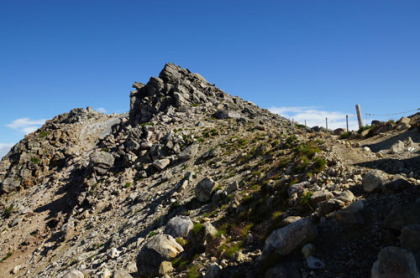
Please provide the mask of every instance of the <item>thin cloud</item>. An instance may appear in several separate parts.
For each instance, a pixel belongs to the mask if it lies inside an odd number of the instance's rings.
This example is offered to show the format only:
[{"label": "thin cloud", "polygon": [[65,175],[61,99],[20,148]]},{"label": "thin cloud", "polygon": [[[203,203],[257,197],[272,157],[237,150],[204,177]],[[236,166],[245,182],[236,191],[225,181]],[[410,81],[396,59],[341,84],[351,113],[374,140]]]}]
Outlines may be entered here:
[{"label": "thin cloud", "polygon": [[36,130],[44,124],[46,120],[44,119],[37,120],[33,120],[29,118],[19,118],[6,125],[6,126],[10,128],[26,134],[30,133]]},{"label": "thin cloud", "polygon": [[0,159],[9,152],[11,148],[12,148],[14,144],[8,143],[0,143]]},{"label": "thin cloud", "polygon": [[105,108],[101,107],[96,109],[97,111],[105,114],[106,112],[107,114],[107,110]]},{"label": "thin cloud", "polygon": [[[326,123],[326,117],[328,120],[328,128],[331,129],[342,128],[346,128],[346,114],[341,112],[335,111],[328,111],[320,110],[315,107],[272,107],[268,109],[273,113],[276,113],[287,118],[292,119],[297,122],[304,125],[306,120],[306,125],[310,127],[317,126],[321,126],[325,127]],[[358,125],[355,115],[349,115],[349,130],[358,130]]]}]

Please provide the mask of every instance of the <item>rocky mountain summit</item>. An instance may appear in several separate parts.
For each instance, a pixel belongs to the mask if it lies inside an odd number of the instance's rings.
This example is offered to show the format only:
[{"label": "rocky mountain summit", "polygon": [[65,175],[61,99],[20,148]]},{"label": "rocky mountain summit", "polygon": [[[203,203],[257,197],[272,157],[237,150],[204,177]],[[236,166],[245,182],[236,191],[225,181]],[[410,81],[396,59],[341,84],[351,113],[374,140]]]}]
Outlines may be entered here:
[{"label": "rocky mountain summit", "polygon": [[135,81],[130,97],[130,110],[128,114],[108,115],[90,109],[76,109],[56,117],[18,143],[0,162],[0,262],[1,277],[208,277],[419,277],[420,241],[420,166],[419,162],[420,116],[416,115],[394,122],[376,122],[369,130],[350,133],[342,131],[315,131],[298,125],[238,97],[233,97],[208,82],[200,75],[168,63],[157,77],[152,77],[146,85]]}]

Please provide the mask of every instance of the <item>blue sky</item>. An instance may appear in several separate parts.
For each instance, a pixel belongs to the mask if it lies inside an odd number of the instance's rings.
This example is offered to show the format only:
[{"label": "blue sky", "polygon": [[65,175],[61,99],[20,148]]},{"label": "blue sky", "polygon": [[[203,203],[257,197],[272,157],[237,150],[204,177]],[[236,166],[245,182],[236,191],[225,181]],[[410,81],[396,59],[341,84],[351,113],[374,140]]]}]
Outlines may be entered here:
[{"label": "blue sky", "polygon": [[308,120],[308,124],[324,124],[326,116],[331,121],[330,127],[343,126],[345,114],[349,114],[354,126],[354,105],[360,103],[363,113],[375,114],[367,119],[397,119],[402,115],[387,115],[420,108],[420,1],[352,0],[226,1],[211,0],[192,1],[79,1],[75,0],[35,1],[3,0],[0,4],[0,153],[48,119],[77,107],[90,107],[110,112],[125,113],[129,108],[129,92],[134,81],[147,82],[150,76],[157,76],[166,62],[172,62],[201,74],[210,82],[231,94],[236,95],[300,121]]}]

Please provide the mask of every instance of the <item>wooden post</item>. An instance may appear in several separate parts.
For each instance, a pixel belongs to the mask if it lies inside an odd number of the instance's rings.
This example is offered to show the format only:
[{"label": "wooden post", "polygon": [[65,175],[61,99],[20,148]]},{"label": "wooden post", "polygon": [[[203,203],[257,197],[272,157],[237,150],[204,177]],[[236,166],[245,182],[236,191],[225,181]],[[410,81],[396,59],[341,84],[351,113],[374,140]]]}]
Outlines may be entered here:
[{"label": "wooden post", "polygon": [[292,119],[291,124],[291,129],[294,130],[294,119]]},{"label": "wooden post", "polygon": [[307,127],[307,123],[305,119],[305,127]]},{"label": "wooden post", "polygon": [[326,129],[328,132],[328,118],[326,116]]},{"label": "wooden post", "polygon": [[362,128],[363,126],[362,118],[361,109],[359,104],[356,105],[356,109],[358,120],[359,128]]},{"label": "wooden post", "polygon": [[349,121],[348,123],[349,118],[347,114],[346,116],[346,122],[347,132],[349,132]]}]

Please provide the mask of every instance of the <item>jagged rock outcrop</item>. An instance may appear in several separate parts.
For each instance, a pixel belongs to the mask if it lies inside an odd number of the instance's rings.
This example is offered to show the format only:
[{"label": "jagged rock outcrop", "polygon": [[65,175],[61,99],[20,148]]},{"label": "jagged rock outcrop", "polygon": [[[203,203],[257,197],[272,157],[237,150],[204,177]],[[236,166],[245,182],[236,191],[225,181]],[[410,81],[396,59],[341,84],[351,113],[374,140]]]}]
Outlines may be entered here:
[{"label": "jagged rock outcrop", "polygon": [[[418,257],[418,209],[420,172],[416,163],[419,138],[416,117],[401,120],[397,125],[389,123],[390,129],[377,137],[371,131],[366,137],[350,134],[349,140],[341,139],[349,134],[313,130],[293,125],[287,120],[240,98],[231,96],[208,82],[201,76],[173,64],[167,64],[158,77],[152,77],[147,84],[133,83],[129,113],[118,115],[106,115],[90,109],[76,109],[56,117],[18,143],[0,163],[0,225],[3,229],[0,235],[0,272],[6,277],[62,277],[70,273],[92,277],[137,277],[141,275],[169,275],[175,277],[198,277],[201,273],[208,277],[271,277],[287,276],[294,277],[337,277],[345,273],[350,277],[368,277],[378,256],[380,246],[402,246]],[[399,140],[404,144],[403,152],[391,152],[390,147]]]}]

